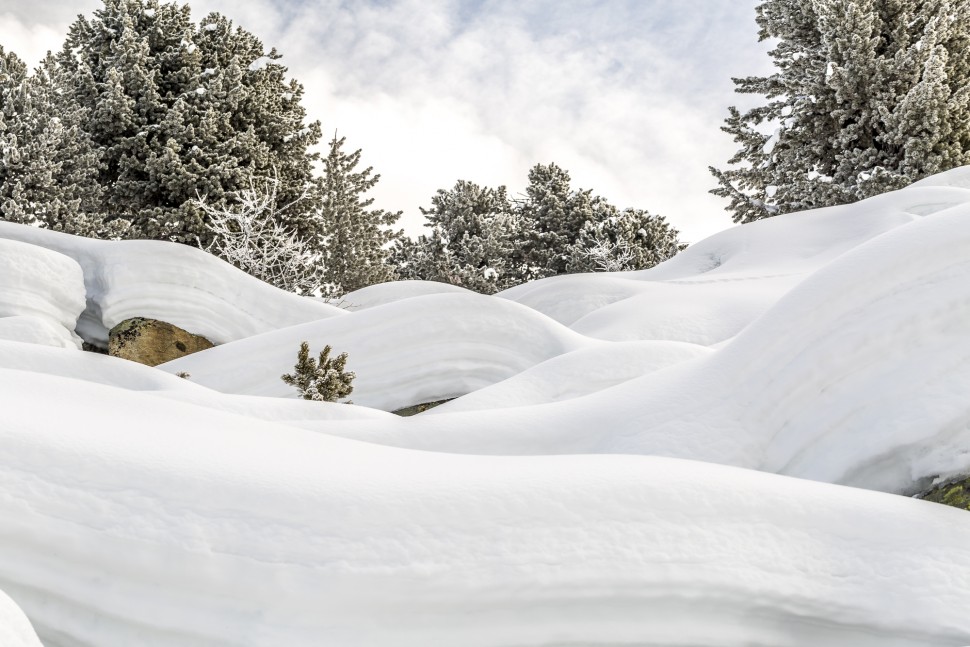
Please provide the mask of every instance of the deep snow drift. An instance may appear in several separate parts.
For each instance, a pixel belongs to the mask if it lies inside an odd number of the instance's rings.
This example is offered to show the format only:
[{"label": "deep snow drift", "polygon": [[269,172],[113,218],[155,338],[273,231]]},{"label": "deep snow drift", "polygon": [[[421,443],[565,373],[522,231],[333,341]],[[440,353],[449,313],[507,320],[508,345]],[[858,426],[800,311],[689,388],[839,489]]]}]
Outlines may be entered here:
[{"label": "deep snow drift", "polygon": [[[0,223],[0,252],[45,269],[0,277],[0,586],[26,611],[46,646],[393,645],[921,646],[970,645],[970,514],[876,490],[909,494],[939,478],[970,470],[970,169],[959,169],[902,191],[847,207],[784,216],[722,232],[647,272],[558,277],[485,298],[456,288],[413,282],[375,286],[347,295],[340,308],[276,292],[197,252],[159,243],[100,243]],[[82,312],[82,337],[130,316],[154,316],[217,339],[222,345],[155,369],[75,350],[69,324]],[[303,339],[350,353],[349,368],[359,373],[352,405],[303,402],[280,381]],[[386,409],[464,395],[412,419],[360,405]],[[23,625],[0,604],[0,636]]]}]

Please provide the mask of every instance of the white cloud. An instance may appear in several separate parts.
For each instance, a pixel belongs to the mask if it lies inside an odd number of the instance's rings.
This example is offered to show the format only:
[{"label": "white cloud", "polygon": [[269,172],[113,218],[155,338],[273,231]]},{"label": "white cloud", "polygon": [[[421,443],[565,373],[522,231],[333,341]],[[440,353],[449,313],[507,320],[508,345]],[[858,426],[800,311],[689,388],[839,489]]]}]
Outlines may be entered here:
[{"label": "white cloud", "polygon": [[[756,38],[752,0],[608,0],[537,0],[526,4],[513,0],[305,0],[301,2],[198,0],[192,4],[196,20],[217,9],[280,50],[292,74],[306,86],[306,106],[311,117],[322,120],[325,134],[338,129],[351,147],[364,149],[364,161],[383,175],[375,193],[380,207],[405,210],[409,230],[415,232],[421,220],[417,207],[428,204],[436,189],[449,187],[459,178],[521,191],[533,163],[554,161],[570,171],[576,187],[591,188],[620,206],[637,206],[666,216],[692,241],[730,224],[721,201],[706,193],[714,185],[706,166],[723,164],[733,152],[732,141],[719,130],[728,105],[737,102],[729,77],[763,72],[767,64]],[[0,19],[5,44],[30,60],[49,47],[57,47],[74,12],[91,10],[97,4],[45,2],[45,12],[8,11]]]}]

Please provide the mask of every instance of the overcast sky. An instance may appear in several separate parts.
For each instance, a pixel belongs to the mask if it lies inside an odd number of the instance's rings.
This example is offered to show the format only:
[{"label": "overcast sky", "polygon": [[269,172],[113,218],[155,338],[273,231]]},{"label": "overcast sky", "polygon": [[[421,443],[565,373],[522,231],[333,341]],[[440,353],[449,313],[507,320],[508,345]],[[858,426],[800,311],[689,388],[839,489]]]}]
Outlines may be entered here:
[{"label": "overcast sky", "polygon": [[[730,77],[764,73],[769,69],[765,45],[758,43],[753,11],[759,0],[276,0],[191,0],[195,22],[211,11],[220,11],[279,50],[292,75],[305,85],[307,113],[322,122],[325,139],[336,129],[383,178],[372,194],[380,207],[403,211],[408,232],[420,233],[420,206],[428,206],[434,192],[462,178],[491,186],[505,184],[513,194],[522,193],[530,166],[553,161],[570,171],[575,188],[589,188],[621,207],[639,207],[667,217],[691,243],[732,224],[721,200],[706,193],[715,184],[706,167],[723,165],[734,152],[733,141],[719,130],[728,106],[746,100],[734,94]],[[100,0],[0,0],[0,43],[34,65],[48,49],[58,49],[74,17],[101,6]]]}]

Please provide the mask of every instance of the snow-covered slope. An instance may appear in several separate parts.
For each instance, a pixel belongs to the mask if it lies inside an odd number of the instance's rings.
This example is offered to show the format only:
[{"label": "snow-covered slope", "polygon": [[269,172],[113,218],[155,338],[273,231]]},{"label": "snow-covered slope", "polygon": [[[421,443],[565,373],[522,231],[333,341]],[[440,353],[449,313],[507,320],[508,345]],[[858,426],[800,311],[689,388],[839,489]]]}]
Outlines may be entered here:
[{"label": "snow-covered slope", "polygon": [[[23,274],[23,290],[0,274],[0,305],[15,329],[23,317],[44,318],[67,332],[82,307],[77,262],[84,268],[90,315],[106,326],[99,309],[165,319],[196,332],[221,330],[223,345],[156,369],[73,350],[0,340],[0,584],[27,613],[47,647],[392,645],[537,646],[543,645],[954,647],[970,645],[970,513],[872,490],[907,493],[970,467],[970,169],[961,168],[906,190],[850,206],[782,217],[725,231],[648,272],[554,278],[485,298],[444,286],[409,282],[366,288],[344,313],[255,284],[202,255],[164,245],[86,241],[0,223],[0,238],[27,239],[7,249],[63,270]],[[291,368],[302,340],[348,353],[357,378],[353,401],[386,409],[469,392],[425,414],[405,419],[363,406],[298,401],[278,378]],[[0,634],[14,624],[0,607]],[[309,303],[297,314],[267,311]],[[73,287],[53,282],[74,271]]]},{"label": "snow-covered slope", "polygon": [[217,344],[304,322],[343,314],[342,310],[327,304],[281,291],[252,277],[211,255],[189,246],[157,241],[105,241],[75,237],[61,233],[0,221],[0,239],[17,240],[71,257],[82,267],[88,305],[76,330],[87,341],[106,347],[108,330],[128,318],[139,316],[163,320],[205,337]]},{"label": "snow-covered slope", "polygon": [[[90,383],[65,383],[61,377],[0,369],[0,385],[19,403],[0,433],[0,516],[3,520],[0,583],[25,608],[48,645],[179,645],[545,645],[551,644],[738,645],[917,646],[958,645],[970,638],[965,610],[970,603],[970,515],[935,504],[713,465],[648,457],[491,458],[422,453],[351,442]],[[74,420],[69,434],[44,394],[54,390]]]}]

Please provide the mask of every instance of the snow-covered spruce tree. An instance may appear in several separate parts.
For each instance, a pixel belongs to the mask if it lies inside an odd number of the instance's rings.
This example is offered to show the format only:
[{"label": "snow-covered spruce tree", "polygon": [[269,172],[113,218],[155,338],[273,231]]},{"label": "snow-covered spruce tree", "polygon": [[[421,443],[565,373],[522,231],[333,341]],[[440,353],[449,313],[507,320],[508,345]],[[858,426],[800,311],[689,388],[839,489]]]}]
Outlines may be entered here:
[{"label": "snow-covered spruce tree", "polygon": [[650,215],[647,211],[636,209],[627,209],[621,212],[615,209],[614,214],[599,222],[587,221],[583,226],[576,241],[571,247],[567,268],[569,272],[621,271],[646,269],[672,257],[687,246],[678,241],[678,231],[668,224],[663,217]]},{"label": "snow-covered spruce tree", "polygon": [[[274,49],[267,52],[257,38],[218,14],[210,14],[197,26],[192,20],[188,6],[154,0],[106,0],[90,19],[79,16],[56,60],[65,73],[65,92],[91,115],[85,128],[104,156],[99,182],[104,191],[101,207],[109,219],[132,218],[131,236],[163,239],[209,246],[213,233],[204,225],[205,213],[194,200],[199,192],[216,206],[247,186],[251,178],[269,177],[272,169],[278,170],[280,204],[292,204],[312,182],[312,168],[316,155],[308,151],[321,137],[318,123],[305,124],[305,112],[300,103],[303,89],[296,81],[285,79],[286,68],[276,62],[280,57]],[[312,197],[286,213],[287,224],[301,240],[316,241],[320,233],[316,217],[316,200]]]},{"label": "snow-covered spruce tree", "polygon": [[729,199],[735,222],[748,222],[780,213],[851,202],[906,185],[922,177],[970,162],[970,4],[963,0],[766,0],[756,9],[761,39],[778,39],[777,45],[770,53],[777,71],[770,76],[735,79],[738,93],[765,95],[767,102],[743,113],[732,107],[724,128],[741,147],[726,170],[711,169],[721,185],[712,193]]},{"label": "snow-covered spruce tree", "polygon": [[364,198],[365,194],[378,183],[381,175],[373,175],[372,166],[356,172],[361,156],[360,148],[350,154],[341,150],[346,138],[337,138],[336,133],[330,143],[330,150],[325,160],[324,173],[321,183],[321,203],[319,215],[323,235],[324,265],[324,280],[327,296],[336,297],[372,284],[394,280],[395,274],[387,245],[401,236],[402,232],[389,228],[400,218],[401,213],[368,208],[373,204],[373,198]]},{"label": "snow-covered spruce tree", "polygon": [[537,164],[529,172],[525,199],[517,205],[522,221],[522,246],[526,268],[524,279],[535,279],[567,273],[572,247],[579,238],[580,232],[587,222],[600,223],[615,213],[615,209],[599,196],[594,196],[590,190],[573,190],[570,185],[571,180],[568,172],[555,164],[551,163],[547,165]]},{"label": "snow-covered spruce tree", "polygon": [[311,294],[321,285],[322,271],[316,254],[290,230],[280,223],[286,220],[285,215],[279,213],[295,207],[303,197],[290,204],[280,204],[278,199],[279,181],[274,176],[252,180],[248,189],[233,192],[223,206],[212,205],[201,195],[195,202],[205,215],[205,225],[213,234],[212,242],[206,250],[216,255],[249,274],[281,289],[307,295]]},{"label": "snow-covered spruce tree", "polygon": [[458,181],[450,191],[439,190],[432,200],[432,208],[421,210],[431,230],[430,235],[420,235],[416,241],[402,240],[396,246],[395,254],[401,278],[431,280],[449,283],[487,294],[491,294],[522,282],[522,267],[517,262],[518,243],[521,232],[518,217],[504,187],[493,189],[465,181]]},{"label": "snow-covered spruce tree", "polygon": [[297,363],[294,367],[294,373],[281,376],[283,382],[296,388],[304,400],[335,402],[350,395],[353,390],[351,383],[357,375],[353,372],[344,370],[346,365],[347,353],[342,353],[335,358],[330,358],[332,347],[327,344],[317,359],[309,357],[309,344],[305,340],[300,346]]},{"label": "snow-covered spruce tree", "polygon": [[97,211],[101,194],[97,180],[99,157],[90,139],[81,128],[87,117],[84,110],[58,92],[60,71],[49,55],[29,77],[24,66],[13,54],[7,54],[0,48],[0,136],[4,153],[0,165],[0,214],[4,220],[41,226],[78,235],[117,239],[125,234],[127,222],[122,220],[107,225]]}]

